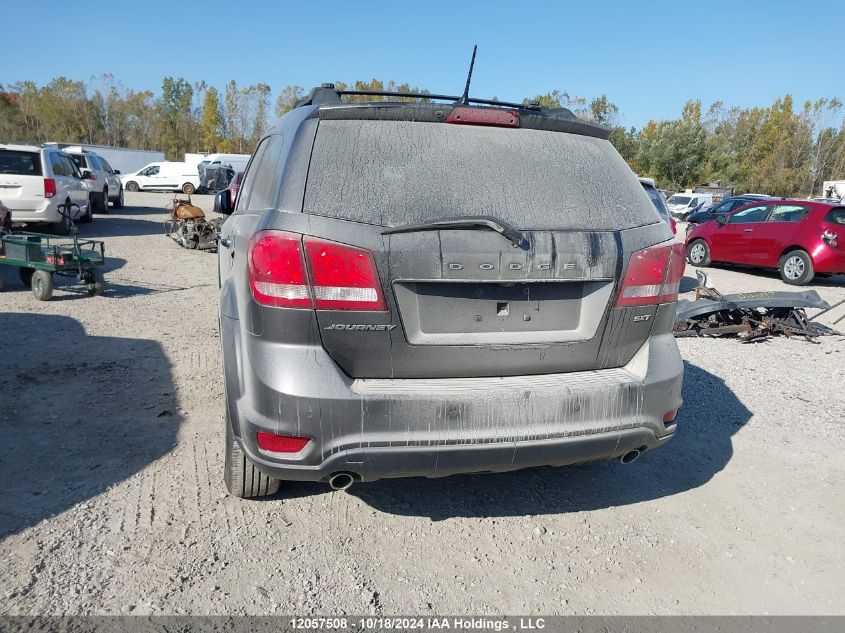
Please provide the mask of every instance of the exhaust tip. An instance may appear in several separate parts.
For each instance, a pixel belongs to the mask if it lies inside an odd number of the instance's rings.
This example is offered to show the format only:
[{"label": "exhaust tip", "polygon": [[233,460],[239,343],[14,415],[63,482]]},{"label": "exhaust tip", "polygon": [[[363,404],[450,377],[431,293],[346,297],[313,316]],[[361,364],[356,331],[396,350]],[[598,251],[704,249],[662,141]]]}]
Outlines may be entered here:
[{"label": "exhaust tip", "polygon": [[354,476],[350,473],[341,472],[332,474],[329,479],[329,484],[332,489],[337,491],[341,491],[349,489],[355,481]]},{"label": "exhaust tip", "polygon": [[640,455],[640,451],[635,449],[630,451],[626,453],[620,457],[620,462],[623,464],[628,464],[632,463],[637,460]]}]

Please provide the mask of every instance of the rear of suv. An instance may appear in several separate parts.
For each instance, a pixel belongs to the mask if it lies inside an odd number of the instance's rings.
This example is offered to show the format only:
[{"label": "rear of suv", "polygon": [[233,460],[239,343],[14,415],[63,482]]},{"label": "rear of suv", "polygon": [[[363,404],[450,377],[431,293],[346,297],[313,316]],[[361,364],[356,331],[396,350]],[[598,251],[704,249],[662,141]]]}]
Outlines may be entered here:
[{"label": "rear of suv", "polygon": [[261,140],[244,175],[234,210],[227,192],[218,193],[215,207],[231,215],[222,227],[219,252],[221,338],[227,403],[225,481],[231,495],[249,497],[274,493],[282,480],[328,481],[335,489],[380,478],[499,471],[619,457],[626,462],[672,438],[681,401],[682,362],[671,330],[685,255],[630,169],[609,142],[607,129],[577,120],[571,112],[489,102],[347,103],[332,86],[316,89]]},{"label": "rear of suv", "polygon": [[63,149],[71,157],[83,173],[89,172],[89,190],[90,207],[94,213],[108,213],[110,201],[114,203],[115,208],[121,208],[123,204],[123,188],[119,173],[114,171],[105,159],[94,152],[78,147],[67,147]]},{"label": "rear of suv", "polygon": [[[90,221],[89,192],[87,181],[70,156],[57,148],[27,145],[0,145],[0,198],[11,211],[14,223],[49,224],[62,233],[69,233],[73,220]],[[77,204],[79,209],[72,213],[62,214],[59,205]]]}]

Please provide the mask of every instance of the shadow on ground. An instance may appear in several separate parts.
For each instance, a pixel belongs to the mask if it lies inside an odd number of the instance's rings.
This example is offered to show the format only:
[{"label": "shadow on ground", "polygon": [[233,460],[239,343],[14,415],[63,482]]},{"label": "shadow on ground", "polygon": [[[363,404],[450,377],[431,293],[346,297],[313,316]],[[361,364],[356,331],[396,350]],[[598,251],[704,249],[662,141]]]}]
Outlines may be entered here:
[{"label": "shadow on ground", "polygon": [[[593,510],[638,503],[676,494],[702,486],[726,466],[732,455],[732,436],[750,419],[751,413],[720,378],[685,361],[684,408],[679,416],[677,436],[663,448],[643,454],[634,464],[623,465],[616,461],[580,466],[553,468],[538,468],[500,474],[468,475],[436,479],[415,478],[390,480],[355,485],[348,491],[374,508],[387,513],[428,517],[436,521],[454,517],[475,517],[541,515]],[[286,483],[278,496],[288,498],[329,492],[327,484],[302,484]]]},{"label": "shadow on ground", "polygon": [[[159,343],[150,340],[89,336],[78,322],[70,317],[0,312],[0,332],[15,334],[5,336],[0,384],[0,433],[4,439],[4,449],[0,453],[0,480],[3,489],[0,504],[0,539],[13,534],[90,499],[141,470],[173,449],[180,421],[171,367]],[[158,417],[165,410],[171,413]]]},{"label": "shadow on ground", "polygon": [[[773,269],[749,267],[737,265],[718,263],[712,263],[706,269],[709,274],[711,270],[725,270],[744,273],[770,279],[781,279],[779,272]],[[845,286],[845,275],[834,275],[827,277],[816,275],[808,286],[835,287],[840,287]],[[794,287],[794,291],[800,291],[805,288],[800,287]],[[750,287],[748,291],[753,291],[754,287]]]}]

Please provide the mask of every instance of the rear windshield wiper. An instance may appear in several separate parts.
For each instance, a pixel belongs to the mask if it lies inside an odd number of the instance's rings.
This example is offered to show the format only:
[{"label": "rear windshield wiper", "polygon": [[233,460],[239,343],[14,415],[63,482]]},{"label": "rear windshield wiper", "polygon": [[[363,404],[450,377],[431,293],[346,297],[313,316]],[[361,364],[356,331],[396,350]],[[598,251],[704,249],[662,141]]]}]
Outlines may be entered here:
[{"label": "rear windshield wiper", "polygon": [[519,230],[503,221],[490,216],[466,216],[435,221],[428,223],[408,224],[389,228],[383,231],[382,234],[391,234],[455,228],[475,228],[480,227],[492,229],[502,235],[516,246],[522,246],[527,240]]}]

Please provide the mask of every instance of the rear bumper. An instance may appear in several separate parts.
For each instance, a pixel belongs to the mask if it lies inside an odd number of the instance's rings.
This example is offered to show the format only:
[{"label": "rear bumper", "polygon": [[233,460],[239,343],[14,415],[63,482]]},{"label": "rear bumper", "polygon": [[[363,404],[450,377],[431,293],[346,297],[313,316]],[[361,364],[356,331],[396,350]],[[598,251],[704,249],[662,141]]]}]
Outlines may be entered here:
[{"label": "rear bumper", "polygon": [[845,248],[841,245],[836,248],[832,248],[824,244],[818,246],[812,254],[813,264],[815,272],[824,273],[841,274],[845,273]]},{"label": "rear bumper", "polygon": [[[432,477],[471,472],[496,472],[543,465],[560,465],[620,456],[633,449],[645,450],[662,445],[671,438],[676,425],[664,425],[662,416],[681,407],[682,362],[672,333],[651,337],[625,368],[521,377],[420,380],[352,380],[343,374],[321,348],[282,346],[246,336],[243,349],[237,332],[238,320],[221,318],[229,412],[235,437],[250,461],[268,475],[282,479],[320,481],[337,472],[350,472],[363,481],[408,476]],[[256,432],[306,436],[312,439],[300,453],[290,456],[266,454],[257,447]]]},{"label": "rear bumper", "polygon": [[62,218],[58,210],[58,201],[55,199],[46,200],[35,208],[15,208],[14,204],[15,200],[4,202],[12,210],[12,219],[14,223],[55,223],[61,221]]}]

